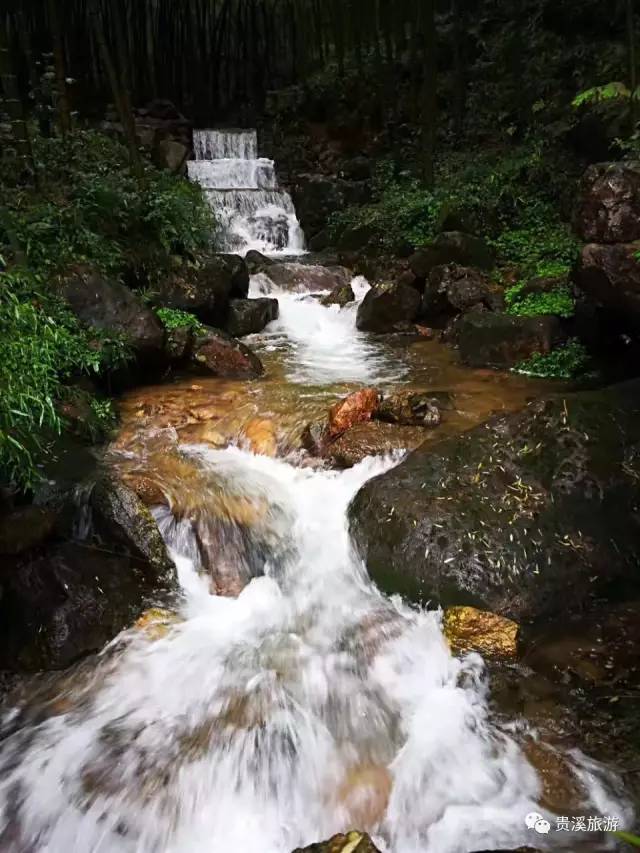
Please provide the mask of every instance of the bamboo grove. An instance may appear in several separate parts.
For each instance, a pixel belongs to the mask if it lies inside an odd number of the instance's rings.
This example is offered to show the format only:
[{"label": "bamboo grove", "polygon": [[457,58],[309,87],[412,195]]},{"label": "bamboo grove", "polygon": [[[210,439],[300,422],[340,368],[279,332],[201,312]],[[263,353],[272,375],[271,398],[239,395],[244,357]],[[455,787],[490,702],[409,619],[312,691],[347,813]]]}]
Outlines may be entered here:
[{"label": "bamboo grove", "polygon": [[[5,0],[5,12],[0,14],[0,73],[4,81],[5,109],[21,138],[17,121],[41,75],[40,58],[48,53],[55,76],[56,104],[62,136],[69,131],[74,110],[88,119],[103,117],[106,103],[114,103],[126,127],[131,108],[158,96],[172,101],[196,124],[231,121],[252,124],[262,113],[268,91],[306,82],[314,73],[330,69],[338,80],[351,72],[363,93],[376,88],[381,125],[396,118],[399,85],[410,91],[410,121],[421,128],[425,180],[431,182],[439,114],[445,111],[453,134],[461,134],[467,113],[480,107],[490,114],[493,101],[516,126],[531,119],[533,105],[554,97],[563,83],[549,69],[561,69],[571,92],[594,82],[588,75],[610,73],[635,81],[635,57],[629,74],[627,60],[609,50],[609,38],[633,48],[634,0],[616,0],[604,10],[597,0],[460,0]],[[585,56],[584,42],[592,43],[603,38],[602,56]]]}]

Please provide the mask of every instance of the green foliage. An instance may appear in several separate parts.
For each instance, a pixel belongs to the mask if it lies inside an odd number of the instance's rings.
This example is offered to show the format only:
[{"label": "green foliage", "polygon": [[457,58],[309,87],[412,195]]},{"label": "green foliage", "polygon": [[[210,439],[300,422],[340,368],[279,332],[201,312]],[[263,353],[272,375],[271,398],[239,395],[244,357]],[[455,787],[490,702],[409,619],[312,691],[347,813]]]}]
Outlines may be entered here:
[{"label": "green foliage", "polygon": [[0,249],[10,257],[19,249],[32,269],[51,274],[73,263],[88,263],[107,274],[119,275],[138,260],[143,246],[145,256],[154,258],[159,266],[172,254],[190,254],[210,245],[215,231],[212,211],[200,187],[146,164],[142,183],[131,174],[127,150],[116,141],[95,132],[78,131],[65,146],[60,139],[36,137],[34,141],[35,156],[43,184],[42,193],[11,185],[11,160],[6,161],[4,174],[0,175],[5,189],[0,227]]},{"label": "green foliage", "polygon": [[190,328],[196,333],[202,330],[203,326],[196,316],[191,313],[177,309],[165,308],[156,309],[156,314],[168,332],[183,328]]},{"label": "green foliage", "polygon": [[625,842],[637,848],[640,848],[640,837],[628,832],[622,831],[616,831],[611,834]]},{"label": "green foliage", "polygon": [[584,373],[589,363],[589,356],[583,344],[576,339],[572,339],[563,346],[557,348],[548,353],[536,353],[526,360],[518,364],[515,369],[518,372],[537,377],[570,379]]},{"label": "green foliage", "polygon": [[[551,290],[544,292],[527,292],[528,281],[521,281],[505,291],[505,300],[507,308],[507,313],[518,316],[535,316],[547,314],[551,314],[566,318],[573,316],[575,309],[575,300],[567,284],[559,282]],[[553,264],[546,267],[548,269],[562,269],[565,276],[568,270]],[[548,277],[549,273],[542,273],[542,277]]]},{"label": "green foliage", "polygon": [[432,192],[425,190],[416,178],[394,176],[393,166],[387,161],[379,168],[374,181],[374,202],[360,207],[352,207],[333,215],[331,222],[332,235],[336,239],[345,229],[365,225],[374,230],[373,244],[383,251],[391,251],[400,244],[424,245],[445,226],[451,230],[465,230],[487,236],[494,247],[499,264],[518,266],[524,276],[530,276],[543,266],[551,264],[569,266],[575,259],[578,245],[568,225],[562,222],[557,211],[557,197],[567,190],[561,178],[550,178],[557,172],[538,145],[531,144],[502,155],[449,155],[439,161],[437,188]]},{"label": "green foliage", "polygon": [[[593,87],[582,92],[577,95],[572,102],[573,108],[578,108],[585,105],[607,101],[621,99],[629,99],[631,96],[631,92],[625,84],[621,82],[611,82],[607,84]],[[637,93],[635,93],[633,98],[637,97]]]},{"label": "green foliage", "polygon": [[95,334],[82,329],[63,304],[48,294],[42,278],[27,271],[19,270],[0,275],[0,477],[25,489],[33,486],[39,477],[38,466],[45,459],[49,442],[61,431],[62,423],[56,407],[66,392],[65,382],[77,374],[94,373],[121,365],[128,353],[122,341],[109,336]]}]

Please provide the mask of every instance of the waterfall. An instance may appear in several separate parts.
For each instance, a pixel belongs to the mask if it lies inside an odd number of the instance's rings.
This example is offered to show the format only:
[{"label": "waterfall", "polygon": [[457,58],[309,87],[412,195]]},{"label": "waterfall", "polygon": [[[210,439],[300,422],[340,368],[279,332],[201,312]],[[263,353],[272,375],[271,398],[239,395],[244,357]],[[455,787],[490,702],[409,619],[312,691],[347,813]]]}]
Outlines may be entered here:
[{"label": "waterfall", "polygon": [[195,130],[194,135],[194,148],[196,159],[188,163],[189,177],[204,188],[222,230],[222,250],[244,253],[252,249],[268,254],[297,255],[304,251],[304,237],[290,194],[278,186],[274,162],[257,156],[257,131],[219,130]]}]

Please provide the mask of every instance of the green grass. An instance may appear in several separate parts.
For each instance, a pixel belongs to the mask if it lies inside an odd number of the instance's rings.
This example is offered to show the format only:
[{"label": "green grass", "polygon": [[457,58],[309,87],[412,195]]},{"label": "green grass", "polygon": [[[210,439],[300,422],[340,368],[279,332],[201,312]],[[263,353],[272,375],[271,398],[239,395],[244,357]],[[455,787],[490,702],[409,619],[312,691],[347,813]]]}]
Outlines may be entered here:
[{"label": "green grass", "polygon": [[576,339],[572,339],[564,345],[556,348],[548,353],[536,353],[528,359],[519,363],[515,368],[516,372],[532,376],[544,378],[556,378],[569,379],[577,377],[585,372],[589,364],[589,357],[586,349],[582,343]]}]

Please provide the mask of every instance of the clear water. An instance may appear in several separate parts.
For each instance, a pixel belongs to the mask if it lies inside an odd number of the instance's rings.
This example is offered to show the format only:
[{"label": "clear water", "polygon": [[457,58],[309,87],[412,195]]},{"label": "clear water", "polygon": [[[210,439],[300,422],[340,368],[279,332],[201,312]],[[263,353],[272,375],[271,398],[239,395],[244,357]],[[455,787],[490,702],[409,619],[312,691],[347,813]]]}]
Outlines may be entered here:
[{"label": "clear water", "polygon": [[252,249],[271,255],[296,255],[304,252],[304,236],[296,215],[289,192],[279,189],[273,161],[257,156],[257,135],[255,131],[195,130],[194,135],[194,148],[196,159],[188,163],[189,178],[204,187],[221,229],[222,249],[243,254]]}]

